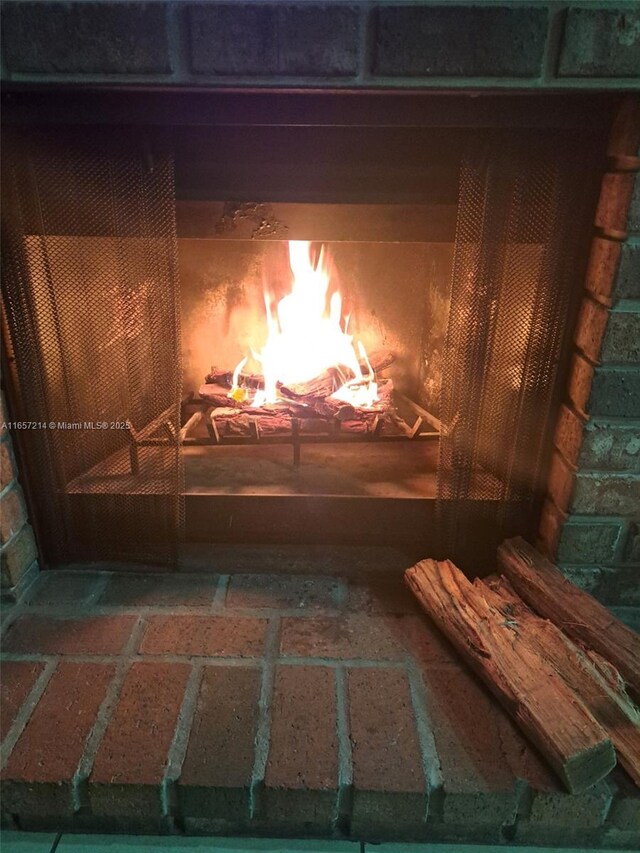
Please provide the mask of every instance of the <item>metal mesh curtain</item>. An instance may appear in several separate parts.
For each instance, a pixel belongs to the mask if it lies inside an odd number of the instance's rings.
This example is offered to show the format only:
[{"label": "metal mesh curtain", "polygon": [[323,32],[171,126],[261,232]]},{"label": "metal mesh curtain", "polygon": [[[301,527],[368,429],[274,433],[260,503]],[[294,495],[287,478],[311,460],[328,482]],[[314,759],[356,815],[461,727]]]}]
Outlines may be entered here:
[{"label": "metal mesh curtain", "polygon": [[119,133],[116,141],[80,131],[69,134],[43,134],[13,139],[3,153],[3,303],[18,372],[19,410],[14,415],[37,426],[22,431],[21,441],[37,507],[38,528],[48,561],[53,564],[77,561],[122,560],[166,565],[174,562],[182,518],[182,470],[178,444],[143,449],[139,475],[133,476],[129,462],[130,432],[122,425],[129,420],[137,431],[159,417],[169,434],[179,429],[181,383],[173,165],[171,154],[154,149],[140,134]]},{"label": "metal mesh curtain", "polygon": [[462,160],[450,311],[445,351],[440,414],[446,428],[440,451],[438,503],[442,555],[454,557],[471,574],[491,564],[498,541],[516,532],[529,537],[535,531],[559,397],[565,378],[563,366],[583,277],[586,242],[593,203],[596,144],[567,134],[494,134],[475,140]]}]

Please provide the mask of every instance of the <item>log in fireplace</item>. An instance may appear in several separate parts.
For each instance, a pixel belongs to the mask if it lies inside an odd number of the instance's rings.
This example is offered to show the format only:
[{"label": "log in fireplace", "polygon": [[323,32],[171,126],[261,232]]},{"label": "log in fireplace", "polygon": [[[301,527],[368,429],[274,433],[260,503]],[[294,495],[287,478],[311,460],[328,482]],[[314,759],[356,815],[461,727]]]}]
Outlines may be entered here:
[{"label": "log in fireplace", "polygon": [[462,563],[473,552],[475,571],[505,535],[532,535],[537,526],[588,252],[588,243],[615,99],[603,96],[438,96],[426,94],[174,93],[58,93],[39,104],[37,94],[13,93],[6,109],[4,298],[11,419],[24,427],[17,430],[43,559],[52,566],[113,560],[169,566],[196,544],[269,542],[401,545],[414,556],[447,554]]}]

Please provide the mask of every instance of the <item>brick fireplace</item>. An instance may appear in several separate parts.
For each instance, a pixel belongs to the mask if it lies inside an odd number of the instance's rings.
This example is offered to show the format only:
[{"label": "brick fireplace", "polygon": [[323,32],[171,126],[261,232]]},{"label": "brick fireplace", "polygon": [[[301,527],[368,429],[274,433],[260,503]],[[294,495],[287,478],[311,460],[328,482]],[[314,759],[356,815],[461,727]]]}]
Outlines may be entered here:
[{"label": "brick fireplace", "polygon": [[[19,220],[23,246],[9,255],[2,422],[22,422],[70,412],[91,384],[109,376],[98,354],[119,335],[127,355],[127,388],[139,403],[126,444],[109,435],[89,445],[72,433],[36,448],[27,429],[3,428],[0,440],[3,598],[19,602],[7,615],[3,668],[9,685],[3,747],[5,821],[23,827],[123,831],[313,835],[368,840],[424,840],[625,846],[637,843],[638,794],[619,771],[580,796],[568,795],[401,589],[401,571],[421,556],[456,556],[469,574],[490,572],[497,541],[520,532],[558,563],[570,579],[631,620],[640,601],[640,100],[640,16],[634,4],[403,2],[3,3],[5,149],[14,183],[6,223],[10,246]],[[254,340],[224,338],[242,317],[262,315],[264,279],[286,270],[287,241],[310,241],[309,267],[320,268],[320,243],[328,246],[346,310],[367,354],[392,341],[396,362],[383,375],[405,399],[398,436],[372,414],[358,443],[340,421],[315,445],[294,417],[282,446],[253,421],[223,448],[227,425],[197,399],[213,364],[230,374]],[[167,453],[170,488],[149,487],[144,468],[159,446]],[[523,345],[518,398],[494,377]],[[127,294],[127,313],[109,318],[110,291]],[[499,224],[480,234],[471,199]],[[155,344],[138,351],[133,321],[150,337],[155,315]],[[70,744],[63,751],[47,737],[52,717]],[[151,361],[166,381],[153,387],[140,367]],[[231,379],[222,393],[256,393],[249,383]],[[56,714],[62,695],[78,711],[78,721]],[[108,392],[90,398],[117,420]],[[471,334],[474,311],[491,334]],[[555,169],[527,179],[545,158]],[[526,335],[510,333],[529,310]],[[469,394],[448,392],[463,376]],[[87,333],[82,310],[99,318]],[[65,351],[81,367],[65,370]],[[285,486],[272,473],[287,468]]]},{"label": "brick fireplace", "polygon": [[[634,10],[614,3],[591,9],[579,5],[558,11],[541,2],[518,8],[497,4],[486,9],[430,4],[343,4],[273,7],[266,3],[235,5],[219,3],[176,5],[5,3],[5,67],[8,107],[32,89],[33,105],[46,122],[47,102],[37,92],[43,85],[57,87],[70,83],[130,85],[260,86],[362,89],[373,86],[387,90],[431,88],[510,89],[622,90],[635,87]],[[560,410],[547,499],[541,514],[541,540],[574,580],[597,592],[608,603],[622,605],[635,603],[637,555],[637,391],[637,314],[635,302],[636,160],[633,107],[628,105],[615,131],[595,223],[595,232],[566,403]],[[3,499],[5,522],[3,533],[3,588],[19,590],[24,571],[35,568],[36,551],[8,432],[3,433]],[[467,34],[482,24],[487,35],[481,49],[465,47]],[[442,54],[434,53],[431,41],[435,32],[455,46]],[[302,60],[299,45],[313,29],[315,52]],[[125,36],[134,30],[145,34],[133,51]],[[91,35],[91,39],[61,39],[60,31]],[[229,47],[241,35],[242,49]]]}]

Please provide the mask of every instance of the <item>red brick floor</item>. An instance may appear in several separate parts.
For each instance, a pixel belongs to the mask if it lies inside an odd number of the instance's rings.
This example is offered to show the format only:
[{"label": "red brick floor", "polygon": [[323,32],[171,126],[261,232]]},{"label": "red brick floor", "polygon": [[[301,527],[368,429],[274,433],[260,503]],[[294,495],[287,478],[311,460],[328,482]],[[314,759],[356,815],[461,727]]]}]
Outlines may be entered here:
[{"label": "red brick floor", "polygon": [[121,575],[51,572],[41,575],[29,597],[5,616],[2,661],[2,807],[5,824],[26,829],[341,837],[364,841],[403,840],[637,848],[640,844],[640,793],[619,770],[581,796],[567,795],[508,718],[415,605],[399,576],[357,584],[333,577],[277,575]]}]

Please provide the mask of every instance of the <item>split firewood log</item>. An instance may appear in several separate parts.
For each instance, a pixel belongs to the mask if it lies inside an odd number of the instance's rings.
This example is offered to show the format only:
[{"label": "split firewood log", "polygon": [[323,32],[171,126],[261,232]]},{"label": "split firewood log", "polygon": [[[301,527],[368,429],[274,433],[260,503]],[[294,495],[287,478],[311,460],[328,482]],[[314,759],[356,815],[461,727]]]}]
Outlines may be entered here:
[{"label": "split firewood log", "polygon": [[511,620],[519,631],[539,649],[541,655],[552,664],[561,677],[611,737],[620,762],[635,784],[640,788],[640,711],[629,697],[623,680],[616,668],[598,653],[571,639],[552,622],[537,615],[517,594],[506,578],[493,577],[474,581],[474,585],[487,601],[497,607],[506,619]]},{"label": "split firewood log", "polygon": [[528,641],[525,634],[479,592],[451,561],[423,560],[405,572],[406,582],[424,609],[453,644],[470,667],[474,669],[531,741],[535,744],[573,794],[584,791],[608,774],[617,762],[610,736],[572,691],[536,645]]},{"label": "split firewood log", "polygon": [[569,636],[582,642],[612,663],[626,681],[635,700],[640,702],[640,636],[623,624],[607,609],[586,592],[573,584],[547,559],[521,537],[516,537],[502,543],[498,551],[498,564],[501,571],[505,573],[518,595],[538,613],[552,621]]}]

